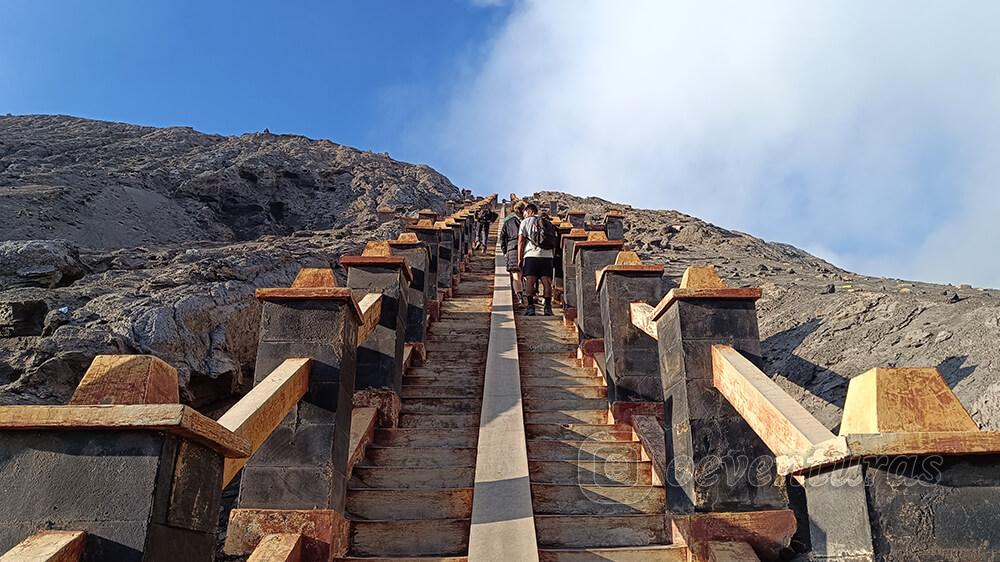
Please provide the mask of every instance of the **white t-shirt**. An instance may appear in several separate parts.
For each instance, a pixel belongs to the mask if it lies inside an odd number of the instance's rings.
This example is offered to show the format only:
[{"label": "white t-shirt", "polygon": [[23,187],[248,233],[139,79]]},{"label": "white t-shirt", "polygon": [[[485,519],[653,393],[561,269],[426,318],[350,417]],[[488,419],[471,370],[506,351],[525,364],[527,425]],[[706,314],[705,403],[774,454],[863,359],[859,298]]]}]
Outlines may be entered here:
[{"label": "white t-shirt", "polygon": [[537,216],[526,217],[521,223],[518,233],[520,237],[524,237],[526,241],[525,248],[523,256],[526,258],[530,257],[545,258],[553,258],[553,250],[549,250],[540,248],[531,241],[529,234],[530,230],[533,226],[536,220],[544,220]]}]

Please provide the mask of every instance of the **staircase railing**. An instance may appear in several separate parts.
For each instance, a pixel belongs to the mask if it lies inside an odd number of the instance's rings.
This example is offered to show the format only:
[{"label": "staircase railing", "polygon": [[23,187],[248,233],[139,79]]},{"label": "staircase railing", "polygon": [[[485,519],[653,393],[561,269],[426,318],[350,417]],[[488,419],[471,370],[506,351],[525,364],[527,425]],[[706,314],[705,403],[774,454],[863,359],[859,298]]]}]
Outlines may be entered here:
[{"label": "staircase railing", "polygon": [[[447,298],[471,252],[475,211],[496,201],[494,195],[468,204],[442,222],[432,211],[421,211],[419,220],[397,240],[371,242],[361,256],[347,256],[341,261],[348,270],[348,287],[339,287],[331,269],[307,268],[300,271],[291,287],[259,289],[257,296],[263,303],[255,386],[216,422],[179,403],[177,371],[153,356],[98,356],[66,406],[0,406],[0,488],[6,494],[0,513],[0,560],[213,560],[222,490],[241,474],[238,507],[230,513],[226,552],[258,561],[325,559],[345,554],[349,529],[344,513],[345,484],[377,426],[392,426],[398,420],[401,370],[423,358],[423,339],[439,298]],[[325,445],[330,453],[317,460],[304,449]]]}]

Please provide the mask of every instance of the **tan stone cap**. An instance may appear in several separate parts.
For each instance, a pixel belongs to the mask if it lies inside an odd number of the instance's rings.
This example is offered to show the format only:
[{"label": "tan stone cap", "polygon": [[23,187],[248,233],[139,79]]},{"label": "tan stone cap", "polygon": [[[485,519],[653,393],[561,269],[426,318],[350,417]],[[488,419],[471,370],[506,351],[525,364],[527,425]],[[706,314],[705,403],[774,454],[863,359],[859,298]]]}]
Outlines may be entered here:
[{"label": "tan stone cap", "polygon": [[717,274],[714,267],[708,266],[693,266],[687,268],[683,275],[680,287],[670,290],[655,308],[652,314],[652,320],[657,320],[676,300],[705,299],[757,300],[763,295],[760,288],[728,288]]},{"label": "tan stone cap", "polygon": [[390,255],[386,256],[380,255],[364,255],[356,256],[350,255],[340,257],[340,264],[346,268],[365,266],[388,267],[396,267],[400,268],[407,282],[412,282],[412,272],[410,268],[403,257]]},{"label": "tan stone cap", "polygon": [[407,225],[406,228],[410,230],[432,231],[436,231],[441,230],[442,227],[436,226],[434,222],[428,219],[421,219],[416,223]]},{"label": "tan stone cap", "polygon": [[417,212],[419,218],[423,218],[429,217],[434,220],[438,216],[437,212],[430,209],[423,209]]},{"label": "tan stone cap", "polygon": [[577,239],[586,240],[588,236],[587,231],[582,228],[572,228],[568,233],[563,235],[563,238],[572,239]]},{"label": "tan stone cap", "polygon": [[139,404],[135,405],[6,406],[0,407],[0,431],[13,430],[93,430],[97,429],[114,430],[144,430],[170,433],[195,442],[218,452],[228,458],[246,458],[253,452],[248,440],[226,429],[213,420],[184,405],[178,404]]},{"label": "tan stone cap", "polygon": [[615,209],[607,211],[607,212],[605,216],[607,217],[618,218],[624,218],[624,213],[620,210]]},{"label": "tan stone cap", "polygon": [[607,272],[620,272],[645,273],[662,275],[664,271],[664,265],[648,264],[643,264],[637,254],[633,251],[620,251],[616,259],[615,264],[607,266],[595,272],[597,290],[600,291],[602,283]]},{"label": "tan stone cap", "polygon": [[576,242],[574,246],[574,256],[584,249],[603,249],[624,248],[624,241],[618,240],[593,240],[588,238],[587,240]]},{"label": "tan stone cap", "polygon": [[331,269],[327,268],[302,268],[297,275],[290,288],[257,288],[256,293],[256,299],[266,301],[291,300],[342,300],[349,301],[352,309],[360,321],[362,314],[351,289],[336,286],[336,279]]},{"label": "tan stone cap", "polygon": [[571,209],[566,212],[567,216],[573,216],[586,215],[586,211],[579,209]]}]

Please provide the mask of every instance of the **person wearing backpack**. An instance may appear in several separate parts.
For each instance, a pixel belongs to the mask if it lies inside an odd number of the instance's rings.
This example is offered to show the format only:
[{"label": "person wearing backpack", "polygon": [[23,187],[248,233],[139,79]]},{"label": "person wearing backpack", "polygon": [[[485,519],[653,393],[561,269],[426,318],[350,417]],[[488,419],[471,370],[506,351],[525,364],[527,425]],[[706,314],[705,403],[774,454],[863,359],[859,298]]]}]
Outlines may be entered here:
[{"label": "person wearing backpack", "polygon": [[482,250],[483,255],[487,255],[489,251],[488,245],[488,241],[490,225],[498,219],[498,214],[489,207],[484,207],[475,215],[476,223],[476,234],[475,247]]},{"label": "person wearing backpack", "polygon": [[511,275],[515,303],[521,306],[525,305],[524,296],[522,291],[521,274],[518,253],[518,236],[525,204],[522,200],[513,205],[512,212],[505,217],[500,229],[500,240],[501,248],[505,255],[506,263],[506,269]]},{"label": "person wearing backpack", "polygon": [[549,316],[553,314],[551,304],[554,249],[556,244],[557,232],[551,222],[538,215],[538,207],[532,203],[525,205],[524,218],[519,228],[518,239],[518,258],[523,278],[523,286],[527,301],[525,316],[532,316],[536,315],[534,295],[537,287],[536,283],[540,280],[543,288],[544,304],[543,314]]}]

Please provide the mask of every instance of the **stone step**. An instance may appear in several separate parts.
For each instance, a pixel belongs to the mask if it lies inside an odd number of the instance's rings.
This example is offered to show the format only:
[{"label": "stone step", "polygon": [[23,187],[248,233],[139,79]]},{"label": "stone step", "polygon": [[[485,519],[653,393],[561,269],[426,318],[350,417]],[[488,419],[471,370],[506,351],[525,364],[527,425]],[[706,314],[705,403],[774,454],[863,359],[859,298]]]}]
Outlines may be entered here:
[{"label": "stone step", "polygon": [[484,365],[480,366],[464,364],[439,364],[435,363],[416,367],[412,367],[403,375],[427,376],[442,375],[472,377],[476,376],[482,377],[484,373]]},{"label": "stone step", "polygon": [[533,509],[536,515],[549,515],[570,514],[593,515],[656,514],[665,514],[665,489],[661,486],[612,486],[581,484],[553,484],[531,483]]},{"label": "stone step", "polygon": [[426,467],[462,467],[475,466],[476,448],[445,447],[432,448],[388,447],[368,446],[364,462],[365,466],[375,466]]},{"label": "stone step", "polygon": [[478,413],[457,414],[413,414],[403,412],[400,416],[398,426],[402,428],[479,428],[480,416]]},{"label": "stone step", "polygon": [[471,517],[473,490],[471,487],[430,490],[402,489],[364,489],[348,490],[346,502],[346,512],[351,520],[404,520],[427,519],[447,519]]},{"label": "stone step", "polygon": [[529,473],[532,482],[539,483],[573,484],[590,485],[652,485],[652,465],[650,461],[632,462],[587,461],[566,460],[562,461],[529,461]]},{"label": "stone step", "polygon": [[467,352],[471,355],[478,355],[486,352],[488,347],[488,342],[481,339],[456,339],[447,341],[443,338],[434,340],[428,339],[425,343],[425,349],[429,352],[456,351],[463,351]]},{"label": "stone step", "polygon": [[544,398],[526,397],[523,401],[524,411],[531,412],[569,410],[596,410],[608,407],[608,403],[606,398],[602,398],[588,399],[584,398],[566,399],[552,399]]},{"label": "stone step", "polygon": [[401,395],[403,399],[429,397],[456,397],[474,399],[480,399],[483,391],[481,386],[478,381],[472,385],[446,385],[437,380],[437,384],[411,384],[411,381],[404,378],[401,390]]},{"label": "stone step", "polygon": [[528,440],[527,445],[528,460],[553,460],[606,461],[625,462],[641,460],[641,444],[636,442],[568,441],[543,440]]},{"label": "stone step", "polygon": [[351,521],[351,543],[349,555],[370,557],[431,556],[466,556],[468,549],[468,541],[471,519],[455,519],[441,520],[428,519],[409,521]]},{"label": "stone step", "polygon": [[526,439],[553,439],[562,441],[583,440],[616,441],[634,441],[635,439],[631,426],[623,424],[612,425],[606,424],[525,424]]},{"label": "stone step", "polygon": [[453,351],[446,350],[436,351],[432,353],[428,349],[428,363],[432,362],[434,363],[448,365],[468,365],[474,363],[478,365],[485,365],[486,351],[468,352],[463,350]]},{"label": "stone step", "polygon": [[452,429],[400,428],[388,429],[380,429],[376,431],[374,443],[379,446],[396,447],[412,447],[416,448],[431,447],[476,447],[478,439],[478,428]]},{"label": "stone step", "polygon": [[532,424],[575,424],[579,423],[584,424],[603,424],[607,423],[609,415],[607,408],[603,408],[599,410],[572,410],[550,411],[527,411],[524,413],[525,423]]},{"label": "stone step", "polygon": [[481,397],[484,380],[484,374],[479,374],[470,373],[465,375],[460,374],[452,375],[442,374],[436,375],[432,374],[428,375],[414,375],[408,374],[403,376],[403,389],[429,386],[434,387],[466,387],[475,390],[474,397]]},{"label": "stone step", "polygon": [[477,399],[463,398],[425,397],[419,398],[409,398],[402,403],[401,413],[478,413],[481,405],[481,400]]},{"label": "stone step", "polygon": [[383,557],[372,557],[366,556],[362,557],[349,556],[345,557],[341,557],[334,559],[338,562],[468,562],[468,557],[464,556],[426,556],[412,557],[408,556],[402,557],[397,556]]},{"label": "stone step", "polygon": [[604,381],[600,378],[590,373],[574,375],[570,374],[562,374],[558,371],[554,371],[550,374],[544,375],[530,375],[522,373],[521,378],[521,385],[525,388],[529,387],[564,386],[603,385]]},{"label": "stone step", "polygon": [[584,548],[607,547],[626,547],[660,545],[668,545],[671,541],[671,533],[664,514],[643,515],[536,515],[534,519],[539,547],[545,548]]},{"label": "stone step", "polygon": [[473,487],[474,482],[475,467],[440,467],[418,468],[391,466],[356,466],[353,470],[350,485],[351,489],[374,488],[415,489],[435,489]]},{"label": "stone step", "polygon": [[605,548],[567,549],[538,549],[539,562],[688,562],[688,551],[685,546],[677,545],[655,545],[652,546]]},{"label": "stone step", "polygon": [[524,398],[531,399],[570,400],[579,398],[592,399],[601,399],[606,400],[607,394],[607,387],[599,384],[591,384],[589,385],[542,386],[535,386],[527,389],[523,392]]},{"label": "stone step", "polygon": [[559,367],[563,366],[576,367],[580,367],[581,364],[575,353],[534,353],[529,350],[524,350],[520,352],[519,362],[523,371],[525,367],[533,368],[546,367]]}]

